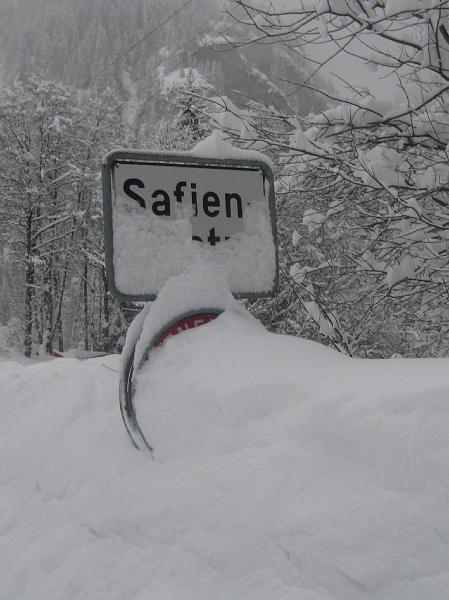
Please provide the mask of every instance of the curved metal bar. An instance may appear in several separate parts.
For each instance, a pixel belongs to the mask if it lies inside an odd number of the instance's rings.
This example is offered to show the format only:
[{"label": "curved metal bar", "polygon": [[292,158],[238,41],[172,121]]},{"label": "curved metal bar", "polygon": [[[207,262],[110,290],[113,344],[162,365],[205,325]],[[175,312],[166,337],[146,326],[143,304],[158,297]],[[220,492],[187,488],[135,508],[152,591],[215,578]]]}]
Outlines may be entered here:
[{"label": "curved metal bar", "polygon": [[122,419],[128,434],[135,448],[140,449],[147,449],[152,453],[153,449],[146,439],[137,421],[133,400],[135,391],[133,382],[134,364],[134,349],[124,368],[122,376],[120,380],[119,389],[119,400]]},{"label": "curved metal bar", "polygon": [[[153,448],[146,439],[139,425],[134,404],[135,387],[134,383],[135,357],[135,349],[138,342],[137,341],[132,352],[122,371],[119,386],[119,400],[122,419],[128,434],[135,448],[147,450],[152,454]],[[211,308],[186,313],[165,325],[152,339],[145,352],[142,364],[150,359],[151,351],[158,345],[164,342],[168,331],[190,318],[210,316],[214,319],[223,313],[223,309]],[[139,369],[141,365],[137,365],[137,370]]]}]

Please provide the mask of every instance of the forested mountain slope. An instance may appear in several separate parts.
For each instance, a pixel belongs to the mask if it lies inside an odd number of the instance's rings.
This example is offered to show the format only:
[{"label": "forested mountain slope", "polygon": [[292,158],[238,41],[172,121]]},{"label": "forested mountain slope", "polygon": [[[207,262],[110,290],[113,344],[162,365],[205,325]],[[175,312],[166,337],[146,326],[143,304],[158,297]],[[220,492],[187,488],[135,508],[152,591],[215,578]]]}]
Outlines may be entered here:
[{"label": "forested mountain slope", "polygon": [[118,0],[45,0],[18,2],[6,0],[0,32],[0,44],[3,50],[3,76],[6,81],[18,78],[26,78],[37,74],[81,88],[91,87],[102,90],[107,86],[116,89],[124,100],[136,100],[139,110],[136,114],[141,120],[152,116],[157,118],[166,102],[161,102],[159,96],[164,89],[164,75],[178,69],[197,68],[204,80],[218,92],[244,103],[252,98],[288,111],[297,110],[304,114],[322,106],[322,102],[304,90],[300,95],[290,93],[294,89],[287,81],[300,81],[306,78],[308,67],[285,49],[273,45],[233,47],[230,41],[236,37],[237,24],[230,20],[219,0],[196,0],[192,2],[177,0],[134,0],[131,7]]}]

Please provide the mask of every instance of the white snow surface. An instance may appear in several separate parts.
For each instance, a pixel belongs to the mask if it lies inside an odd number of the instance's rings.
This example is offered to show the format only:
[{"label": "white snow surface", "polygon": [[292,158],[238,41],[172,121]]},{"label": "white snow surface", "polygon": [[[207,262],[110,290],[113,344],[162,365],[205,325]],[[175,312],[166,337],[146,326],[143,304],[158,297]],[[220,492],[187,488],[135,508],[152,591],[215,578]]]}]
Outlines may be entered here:
[{"label": "white snow surface", "polygon": [[122,353],[122,368],[126,364],[130,352],[135,347],[134,365],[137,370],[156,335],[172,322],[194,312],[203,311],[210,309],[223,311],[227,309],[241,312],[241,305],[235,300],[226,283],[227,279],[225,269],[219,270],[205,262],[203,264],[193,265],[182,274],[168,280],[154,302],[146,305],[139,320],[138,326],[130,328],[130,333],[127,337],[125,347]]},{"label": "white snow surface", "polygon": [[255,150],[243,149],[234,146],[226,140],[225,134],[219,130],[214,130],[208,137],[201,141],[191,150],[190,154],[206,158],[244,159],[245,160],[255,160],[263,162],[272,170],[274,170],[274,164],[268,156]]},{"label": "white snow surface", "polygon": [[171,338],[153,354],[139,377],[136,402],[142,430],[155,448],[154,458],[133,448],[119,417],[117,356],[89,360],[61,359],[27,366],[14,362],[0,362],[1,415],[0,426],[0,598],[7,600],[243,600],[448,600],[449,580],[449,372],[447,359],[367,361],[347,358],[316,343],[269,333],[251,319],[230,309],[213,322]]}]

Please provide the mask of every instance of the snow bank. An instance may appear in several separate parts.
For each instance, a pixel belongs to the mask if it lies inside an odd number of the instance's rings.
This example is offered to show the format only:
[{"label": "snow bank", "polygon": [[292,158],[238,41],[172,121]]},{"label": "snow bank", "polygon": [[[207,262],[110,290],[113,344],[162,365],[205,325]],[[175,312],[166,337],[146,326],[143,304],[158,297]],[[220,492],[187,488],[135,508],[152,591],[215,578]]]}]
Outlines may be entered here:
[{"label": "snow bank", "polygon": [[222,131],[214,130],[211,135],[201,141],[189,152],[195,156],[206,158],[232,159],[255,160],[263,162],[272,170],[274,170],[274,164],[268,156],[255,150],[242,149],[234,146],[227,141],[225,135]]},{"label": "snow bank", "polygon": [[0,364],[1,411],[0,430],[0,534],[4,551],[0,553],[1,598],[18,600],[63,598],[73,600],[235,600],[446,600],[449,587],[449,435],[449,372],[446,359],[365,361],[347,358],[312,342],[269,334],[260,325],[229,311],[211,323],[169,339],[139,377],[137,404],[142,428],[155,447],[155,460],[132,448],[119,416],[117,357],[81,361],[61,359],[29,367],[10,362]]},{"label": "snow bank", "polygon": [[144,309],[145,313],[143,320],[139,320],[140,333],[137,341],[135,334],[138,330],[133,327],[129,341],[127,337],[123,359],[125,365],[130,351],[130,346],[135,346],[134,368],[138,369],[155,336],[175,319],[180,319],[184,316],[197,311],[214,309],[222,311],[231,310],[242,313],[243,309],[239,303],[235,300],[227,284],[226,272],[213,267],[205,262],[203,265],[196,265],[191,267],[184,273],[169,280],[162,289],[155,302]]}]

